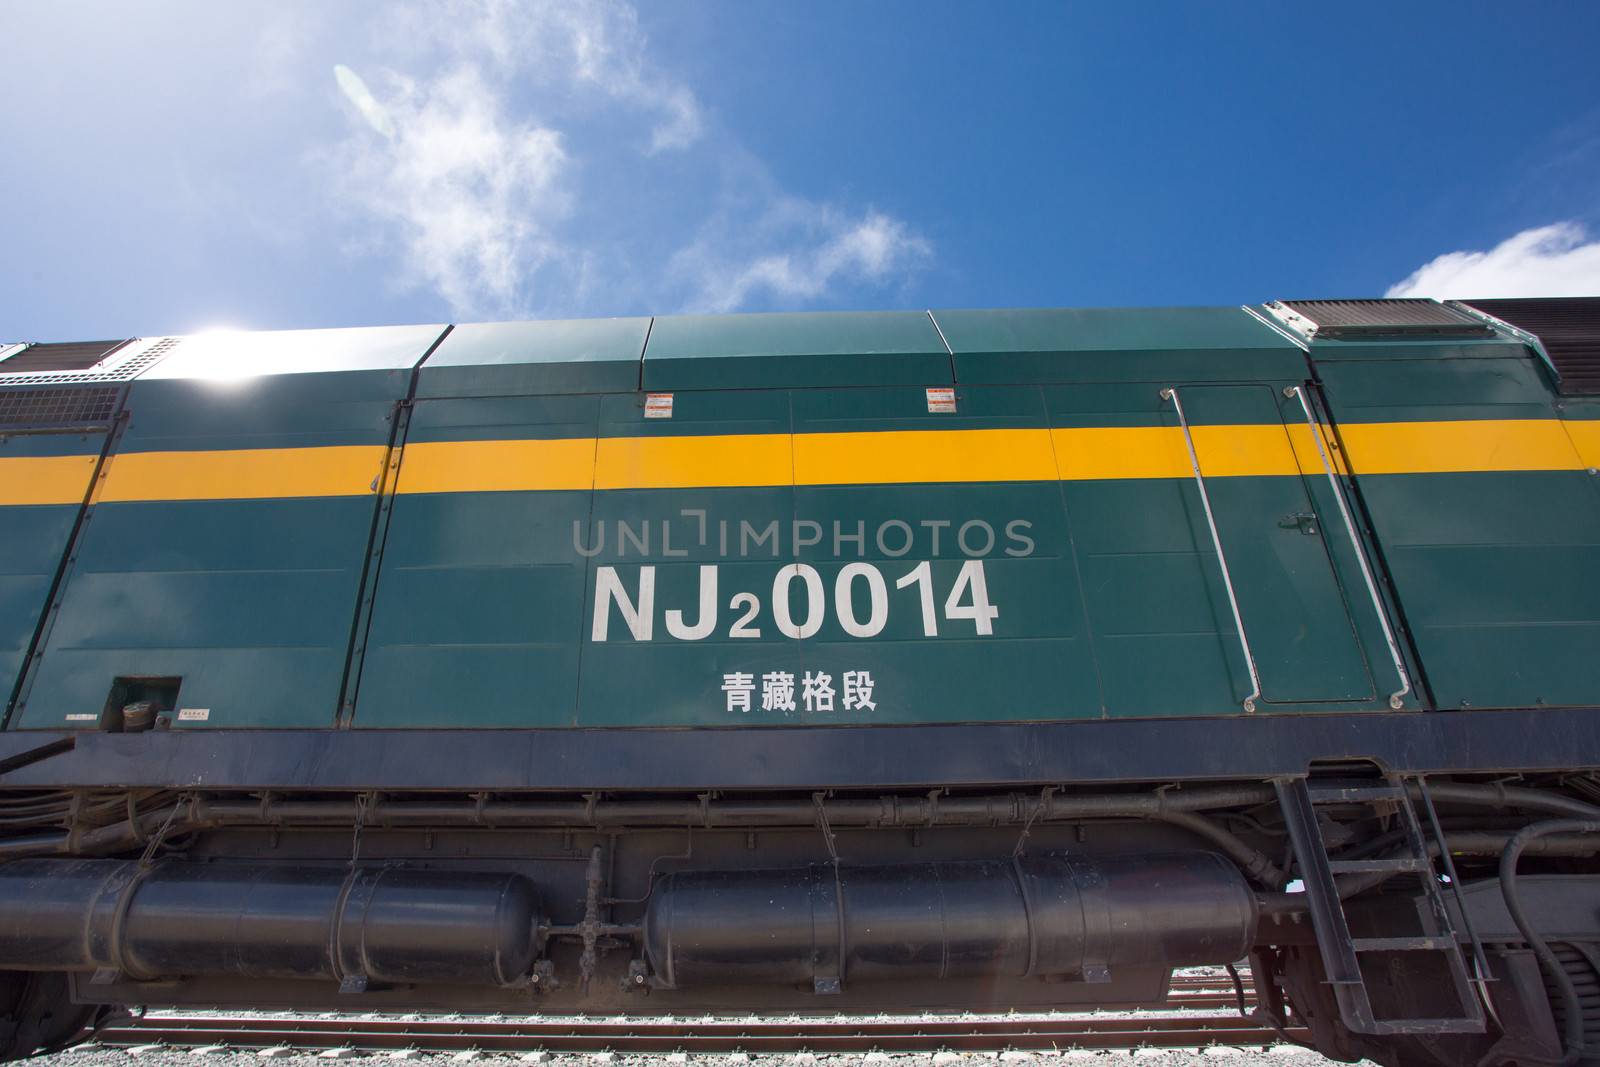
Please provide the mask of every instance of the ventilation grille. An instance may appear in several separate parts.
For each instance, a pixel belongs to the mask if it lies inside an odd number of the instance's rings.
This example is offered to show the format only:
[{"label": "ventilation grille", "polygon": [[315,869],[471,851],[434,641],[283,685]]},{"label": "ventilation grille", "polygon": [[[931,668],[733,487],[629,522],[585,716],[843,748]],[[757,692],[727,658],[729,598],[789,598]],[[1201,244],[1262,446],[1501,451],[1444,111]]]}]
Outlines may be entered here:
[{"label": "ventilation grille", "polygon": [[94,366],[127,344],[128,340],[30,344],[0,362],[0,373],[41,373],[85,370]]},{"label": "ventilation grille", "polygon": [[0,427],[30,427],[89,426],[109,423],[117,412],[119,387],[93,388],[41,388],[0,391]]},{"label": "ventilation grille", "polygon": [[105,356],[87,365],[87,369],[24,370],[17,364],[38,349],[75,346],[34,345],[0,362],[0,389],[18,386],[124,382],[132,379],[167,355],[181,342],[182,338],[171,337],[158,339],[141,347],[138,341],[117,343],[112,350],[116,357],[106,366],[96,366]]},{"label": "ventilation grille", "polygon": [[1561,392],[1571,395],[1600,395],[1600,297],[1491,299],[1462,301],[1470,306],[1538,337],[1559,375]]},{"label": "ventilation grille", "polygon": [[1277,306],[1288,310],[1311,325],[1317,338],[1369,338],[1403,336],[1448,337],[1490,336],[1494,332],[1487,325],[1465,313],[1428,299],[1368,299],[1364,300],[1317,300],[1280,302]]}]

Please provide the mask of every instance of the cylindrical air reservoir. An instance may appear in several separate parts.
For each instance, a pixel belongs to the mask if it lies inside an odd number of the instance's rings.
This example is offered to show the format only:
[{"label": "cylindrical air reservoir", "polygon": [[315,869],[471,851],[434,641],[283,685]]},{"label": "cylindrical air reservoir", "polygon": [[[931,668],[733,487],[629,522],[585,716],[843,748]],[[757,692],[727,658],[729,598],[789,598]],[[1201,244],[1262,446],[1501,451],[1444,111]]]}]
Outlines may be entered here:
[{"label": "cylindrical air reservoir", "polygon": [[664,877],[652,895],[646,918],[646,949],[653,969],[664,987],[758,982],[810,984],[821,990],[831,983],[916,978],[1050,976],[1104,982],[1118,966],[1169,967],[1230,963],[1247,954],[1256,926],[1256,899],[1235,865],[1218,853],[1186,851],[1155,854],[1096,856],[1041,854],[1006,860],[879,866],[824,865],[766,870],[681,872]]},{"label": "cylindrical air reservoir", "polygon": [[403,869],[216,864],[179,861],[146,866],[119,860],[24,859],[0,865],[0,969],[85,970],[108,968],[138,979],[187,975],[233,975],[256,978],[360,978],[379,983],[441,983],[509,986],[525,980],[535,959],[541,914],[535,886],[520,874]]}]

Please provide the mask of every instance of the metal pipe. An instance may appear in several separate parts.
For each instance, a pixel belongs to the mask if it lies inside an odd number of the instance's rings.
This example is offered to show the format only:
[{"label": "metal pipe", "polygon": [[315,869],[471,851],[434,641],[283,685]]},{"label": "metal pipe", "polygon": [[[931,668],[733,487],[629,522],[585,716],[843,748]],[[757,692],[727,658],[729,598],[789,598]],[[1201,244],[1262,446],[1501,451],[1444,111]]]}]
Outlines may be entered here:
[{"label": "metal pipe", "polygon": [[[1439,802],[1482,806],[1515,808],[1583,818],[1600,818],[1600,807],[1556,793],[1523,787],[1508,786],[1498,783],[1486,785],[1449,782],[1429,782],[1428,788],[1434,799]],[[1414,782],[1409,787],[1416,797],[1421,798],[1420,790]]]},{"label": "metal pipe", "polygon": [[1521,854],[1532,840],[1556,833],[1600,834],[1600,821],[1581,819],[1558,819],[1536,823],[1522,829],[1507,843],[1501,857],[1499,873],[1502,894],[1508,913],[1559,992],[1565,1009],[1565,1052],[1561,1061],[1564,1066],[1578,1063],[1585,1050],[1584,1013],[1573,981],[1548,945],[1531,924],[1524,911],[1516,884],[1516,866]]},{"label": "metal pipe", "polygon": [[[496,802],[374,801],[361,816],[366,826],[388,828],[591,828],[665,826],[734,829],[816,825],[820,812],[834,828],[1024,825],[1101,818],[1149,818],[1179,826],[1224,850],[1270,889],[1282,884],[1283,873],[1262,854],[1225,829],[1196,814],[1204,810],[1244,807],[1271,801],[1274,791],[1267,785],[1201,787],[1134,794],[1065,795],[1053,792],[949,798],[884,796],[872,799],[831,799],[818,802],[689,800],[681,801],[500,801]],[[166,832],[176,835],[235,826],[348,827],[359,815],[356,801],[249,801],[196,798],[189,817],[174,820]],[[0,841],[0,860],[30,856],[114,854],[137,847],[166,824],[171,808],[155,810],[112,825],[68,833],[36,835]]]},{"label": "metal pipe", "polygon": [[1241,865],[1247,875],[1271,889],[1279,888],[1286,883],[1286,875],[1262,853],[1252,848],[1234,835],[1201,816],[1192,813],[1168,811],[1152,817],[1183,828],[1215,844]]}]

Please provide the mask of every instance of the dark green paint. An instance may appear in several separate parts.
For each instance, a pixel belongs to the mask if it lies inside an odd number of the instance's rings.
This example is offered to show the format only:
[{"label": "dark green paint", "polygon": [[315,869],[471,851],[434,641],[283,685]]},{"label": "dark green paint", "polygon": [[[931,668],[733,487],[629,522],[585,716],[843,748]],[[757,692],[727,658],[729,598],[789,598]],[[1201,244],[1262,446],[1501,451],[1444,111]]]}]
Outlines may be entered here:
[{"label": "dark green paint", "polygon": [[[89,508],[58,612],[15,723],[36,728],[61,727],[69,714],[101,713],[116,676],[181,677],[179,707],[209,709],[209,719],[177,727],[324,726],[334,723],[377,494],[334,498],[100,503]],[[210,351],[233,376],[217,379],[184,376],[204,369],[181,343],[172,356],[132,385],[125,406],[127,423],[117,446],[123,452],[288,448],[389,444],[395,407],[409,392],[411,372],[444,327],[389,327],[330,331],[299,331],[194,340],[195,351]]]},{"label": "dark green paint", "polygon": [[[0,507],[0,637],[0,699],[9,703],[16,689],[29,650],[47,606],[49,593],[74,525],[81,510],[81,505],[33,505]],[[104,434],[0,434],[0,458],[99,455],[104,445]],[[90,483],[86,477],[82,489],[86,494]]]},{"label": "dark green paint", "polygon": [[1306,366],[1302,351],[1275,331],[1235,308],[1160,308],[1146,309],[941,310],[933,313],[953,353],[957,380],[963,383],[1078,382],[1095,383],[1257,380],[1303,378]]},{"label": "dark green paint", "polygon": [[[1594,477],[1583,471],[1366,475],[1357,480],[1435,700],[1441,707],[1519,706],[1596,703],[1600,693],[1600,529],[1600,499]],[[1513,360],[1429,358],[1382,364],[1346,363],[1321,367],[1333,416],[1340,422],[1471,419],[1556,419],[1557,402],[1536,359],[1525,350]]]},{"label": "dark green paint", "polygon": [[[1193,478],[1109,481],[474,493],[394,496],[366,634],[358,688],[344,681],[378,498],[101,504],[93,508],[19,726],[61,727],[64,714],[101,711],[113,676],[182,676],[179,706],[212,709],[203,727],[333,725],[341,691],[357,693],[353,726],[660,726],[983,721],[1238,714],[1249,683]],[[1282,390],[1312,375],[1302,350],[1241,310],[1226,308],[729,316],[459,326],[419,371],[406,442],[1175,425],[1160,388],[1178,386],[1194,425],[1304,421]],[[1600,491],[1589,474],[1572,472],[1363,476],[1358,483],[1431,691],[1441,706],[1600,703]],[[1323,470],[1292,476],[1209,479],[1213,506],[1263,684],[1260,714],[1381,708],[1398,683]],[[211,381],[170,360],[131,388],[125,451],[384,444],[439,327],[265,334],[238,349],[239,380]],[[1556,402],[1545,373],[1521,346],[1490,342],[1318,342],[1313,353],[1336,421],[1597,417],[1600,405]],[[5,508],[10,554],[0,575],[0,684],[29,640],[76,508]],[[724,674],[763,672],[832,674],[835,711],[785,714],[725,710]],[[632,641],[614,608],[607,642],[591,635],[597,569],[612,566],[633,594],[643,566],[655,567],[654,639]],[[778,634],[771,594],[779,568],[796,561],[818,569],[829,608],[816,635],[798,641]],[[886,581],[888,625],[873,638],[850,637],[835,610],[835,576],[855,561],[874,563]],[[996,616],[990,636],[942,610],[966,558],[959,529],[987,521],[997,541],[978,546]],[[666,636],[665,610],[697,620],[701,566],[718,565],[718,628],[699,642]],[[924,635],[918,589],[895,583],[926,559],[933,579],[937,635]],[[866,670],[873,676],[875,710],[843,710],[842,674]],[[738,592],[757,595],[753,638],[730,637]],[[957,382],[957,413],[929,414],[924,387]],[[672,419],[645,419],[643,390],[675,392]],[[2,449],[99,446],[11,436]],[[892,519],[909,524],[910,543],[874,537]],[[870,614],[864,580],[849,587],[851,613]],[[788,599],[797,618],[806,610],[796,581]]]},{"label": "dark green paint", "polygon": [[640,365],[651,321],[648,317],[607,319],[465,324],[456,326],[425,362],[418,376],[417,397],[486,397],[512,395],[595,393],[635,390],[639,387]]},{"label": "dark green paint", "polygon": [[953,381],[950,357],[926,312],[848,312],[844,313],[781,313],[714,316],[656,317],[644,358],[642,388],[651,391],[729,388],[751,389],[794,388],[834,385],[948,385]]}]

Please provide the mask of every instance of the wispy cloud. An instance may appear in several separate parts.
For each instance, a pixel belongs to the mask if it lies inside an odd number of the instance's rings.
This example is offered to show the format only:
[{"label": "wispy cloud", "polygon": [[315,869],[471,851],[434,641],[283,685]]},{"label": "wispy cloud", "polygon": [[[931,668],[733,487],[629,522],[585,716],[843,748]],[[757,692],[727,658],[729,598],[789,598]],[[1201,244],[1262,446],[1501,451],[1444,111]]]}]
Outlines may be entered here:
[{"label": "wispy cloud", "polygon": [[361,116],[376,132],[390,140],[394,140],[395,132],[393,122],[388,112],[376,99],[360,76],[342,63],[334,66],[335,79],[340,90]]},{"label": "wispy cloud", "polygon": [[755,296],[765,294],[789,305],[814,301],[839,283],[857,282],[878,286],[920,265],[932,254],[930,245],[900,221],[872,209],[853,217],[830,207],[799,200],[788,200],[774,206],[741,241],[728,225],[720,225],[674,255],[669,267],[677,276],[694,280],[693,292],[684,306],[688,311],[729,312],[744,306]]},{"label": "wispy cloud", "polygon": [[1458,251],[1440,255],[1385,292],[1388,297],[1431,297],[1440,298],[1570,296],[1600,294],[1600,240],[1591,240],[1585,228],[1577,222],[1563,222],[1522,231],[1487,251]]},{"label": "wispy cloud", "polygon": [[826,299],[844,286],[888,287],[928,260],[932,247],[906,222],[870,206],[813,201],[788,195],[763,165],[709,118],[695,91],[655,62],[634,8],[619,0],[512,2],[508,0],[441,0],[404,7],[387,30],[391,45],[370,72],[336,66],[334,80],[350,109],[351,129],[334,162],[343,202],[399,252],[402,284],[433,289],[463,318],[606,312],[646,304],[652,310],[735,310],[756,303],[798,306]]},{"label": "wispy cloud", "polygon": [[353,72],[339,82],[372,132],[343,157],[344,181],[367,213],[394,228],[403,254],[406,282],[431,286],[459,313],[475,317],[512,312],[518,307],[530,278],[562,252],[552,230],[567,213],[569,197],[562,184],[568,161],[560,132],[505,115],[500,95],[470,66],[462,66],[424,82],[396,77],[387,105],[378,103]]}]

